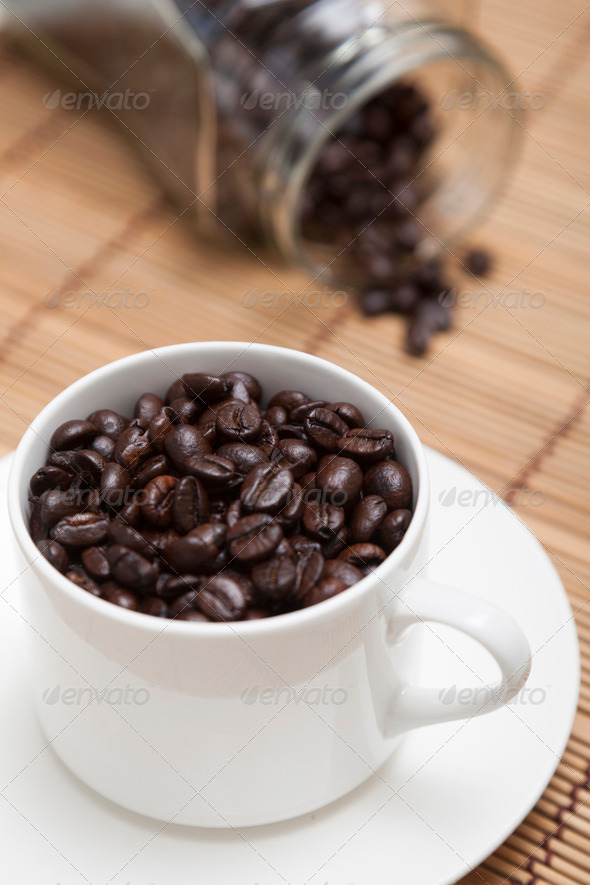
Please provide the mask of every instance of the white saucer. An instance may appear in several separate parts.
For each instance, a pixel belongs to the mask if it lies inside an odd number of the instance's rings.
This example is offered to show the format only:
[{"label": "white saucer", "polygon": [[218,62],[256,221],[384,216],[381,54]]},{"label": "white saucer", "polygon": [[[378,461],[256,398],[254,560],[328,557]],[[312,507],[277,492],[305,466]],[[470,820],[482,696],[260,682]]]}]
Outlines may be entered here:
[{"label": "white saucer", "polygon": [[[579,655],[573,616],[560,580],[539,543],[516,516],[461,467],[437,453],[429,452],[433,491],[430,578],[454,584],[499,604],[513,615],[524,628],[535,656],[527,691],[508,706],[482,718],[414,731],[377,776],[348,796],[317,813],[282,824],[236,831],[200,830],[160,823],[125,811],[94,794],[70,774],[46,745],[33,713],[26,675],[26,625],[18,613],[20,595],[26,591],[27,572],[20,577],[13,561],[5,508],[5,484],[10,458],[0,461],[1,510],[0,528],[5,539],[0,575],[4,604],[0,604],[0,824],[3,846],[0,856],[0,880],[15,885],[195,885],[391,885],[392,881],[420,885],[446,885],[459,879],[496,849],[532,808],[552,776],[570,733],[578,701]],[[474,685],[473,669],[486,681],[494,679],[493,665],[472,641],[451,630],[440,628],[445,644],[429,634],[425,665],[435,685]],[[471,667],[457,663],[461,656]]]}]

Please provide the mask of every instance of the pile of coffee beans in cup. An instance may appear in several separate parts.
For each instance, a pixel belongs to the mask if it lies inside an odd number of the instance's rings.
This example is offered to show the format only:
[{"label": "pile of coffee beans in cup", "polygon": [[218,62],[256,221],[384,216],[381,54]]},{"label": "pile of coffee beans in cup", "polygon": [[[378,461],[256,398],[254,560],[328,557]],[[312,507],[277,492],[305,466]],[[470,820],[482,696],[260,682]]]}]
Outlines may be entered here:
[{"label": "pile of coffee beans in cup", "polygon": [[150,391],[138,397],[132,419],[104,407],[83,418],[66,421],[52,433],[48,460],[30,479],[30,534],[50,563],[83,590],[125,608],[160,617],[194,621],[232,621],[264,618],[315,605],[342,592],[376,568],[400,543],[412,519],[412,483],[406,470],[397,460],[392,432],[367,426],[361,410],[353,403],[318,401],[300,391],[284,390],[274,394],[264,409],[261,385],[251,374],[238,371],[223,374],[187,373],[173,383],[164,397]]},{"label": "pile of coffee beans in cup", "polygon": [[[431,105],[422,91],[412,83],[400,81],[370,101],[330,138],[323,148],[305,189],[301,213],[303,235],[309,240],[332,245],[341,259],[350,264],[352,275],[359,269],[364,282],[360,297],[361,309],[367,317],[394,311],[407,317],[406,349],[413,355],[423,355],[436,332],[449,330],[452,322],[449,293],[451,289],[441,257],[426,259],[419,254],[419,243],[430,234],[420,222],[420,206],[433,187],[432,175],[428,171],[427,149],[434,139],[437,127]],[[466,268],[474,275],[482,275],[489,269],[489,257],[478,249],[466,258]]]}]

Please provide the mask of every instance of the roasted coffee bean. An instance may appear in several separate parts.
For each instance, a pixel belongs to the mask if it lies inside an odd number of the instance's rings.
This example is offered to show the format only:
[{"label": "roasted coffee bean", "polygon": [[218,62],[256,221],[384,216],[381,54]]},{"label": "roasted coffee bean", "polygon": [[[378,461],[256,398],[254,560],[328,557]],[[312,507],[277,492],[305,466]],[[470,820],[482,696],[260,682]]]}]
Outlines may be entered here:
[{"label": "roasted coffee bean", "polygon": [[54,451],[71,450],[80,446],[84,446],[93,440],[98,434],[98,428],[91,422],[78,419],[63,422],[53,433],[50,440],[50,448]]},{"label": "roasted coffee bean", "polygon": [[265,513],[254,513],[240,519],[228,530],[227,535],[230,555],[240,563],[249,564],[265,559],[273,553],[283,538],[283,532],[281,526],[273,520],[271,516]]},{"label": "roasted coffee bean", "polygon": [[45,558],[59,571],[63,573],[67,571],[70,564],[70,560],[68,554],[64,548],[55,540],[44,539],[37,542],[37,546]]},{"label": "roasted coffee bean", "polygon": [[387,288],[372,288],[365,291],[361,294],[361,307],[362,313],[366,316],[371,317],[380,315],[393,309],[392,302],[392,291]]},{"label": "roasted coffee bean", "polygon": [[270,424],[275,427],[279,427],[284,424],[287,423],[288,417],[287,411],[281,406],[275,406],[266,410],[263,417]]},{"label": "roasted coffee bean", "polygon": [[334,412],[326,408],[316,408],[306,418],[304,424],[305,430],[308,437],[312,442],[329,452],[337,452],[340,448],[339,442],[342,436],[349,431],[348,425]]},{"label": "roasted coffee bean", "polygon": [[235,525],[235,523],[245,515],[240,499],[235,499],[227,508],[225,517],[228,527]]},{"label": "roasted coffee bean", "polygon": [[366,428],[352,428],[345,433],[338,442],[339,454],[352,458],[362,464],[366,464],[389,457],[393,457],[395,451],[393,434],[389,430]]},{"label": "roasted coffee bean", "polygon": [[50,466],[39,468],[30,480],[30,490],[33,496],[40,496],[46,491],[55,489],[66,490],[69,488],[72,478],[72,474],[58,467]]},{"label": "roasted coffee bean", "polygon": [[184,466],[185,471],[190,475],[199,479],[207,490],[214,491],[226,490],[234,487],[241,478],[236,472],[233,462],[226,458],[211,454],[200,457],[190,457],[186,459]]},{"label": "roasted coffee bean", "polygon": [[278,449],[282,457],[277,463],[280,467],[290,470],[294,478],[298,479],[312,469],[317,461],[317,454],[313,447],[302,440],[291,438],[279,440]]},{"label": "roasted coffee bean", "polygon": [[45,525],[50,528],[57,524],[62,519],[80,512],[85,509],[84,503],[81,499],[81,496],[71,491],[62,491],[58,489],[53,489],[43,493],[41,500],[41,517]]},{"label": "roasted coffee bean", "polygon": [[341,581],[348,587],[352,586],[363,578],[363,574],[356,566],[349,562],[341,559],[333,559],[325,562],[322,578],[335,578]]},{"label": "roasted coffee bean", "polygon": [[195,610],[198,597],[198,591],[195,589],[190,589],[181,595],[168,604],[169,612],[172,618],[180,617],[184,614]]},{"label": "roasted coffee bean", "polygon": [[399,544],[403,538],[409,526],[412,516],[410,509],[396,509],[388,513],[381,524],[379,531],[379,538],[383,546],[387,553],[391,553]]},{"label": "roasted coffee bean", "polygon": [[279,441],[279,437],[276,430],[269,422],[262,419],[260,431],[254,442],[268,457],[277,446]]},{"label": "roasted coffee bean", "polygon": [[42,499],[35,496],[30,496],[28,500],[29,502],[29,530],[33,541],[36,543],[47,538],[48,534],[48,528],[42,518]]},{"label": "roasted coffee bean", "polygon": [[172,507],[172,521],[178,532],[185,535],[200,524],[207,521],[209,514],[209,498],[201,481],[193,476],[184,476],[178,482],[175,489]]},{"label": "roasted coffee bean", "polygon": [[97,428],[97,432],[114,440],[118,438],[128,425],[129,421],[118,413],[109,409],[99,409],[89,415],[87,420]]},{"label": "roasted coffee bean", "polygon": [[198,576],[189,574],[178,576],[174,576],[167,574],[163,574],[158,577],[155,589],[156,595],[162,598],[168,603],[191,591],[196,591],[200,589],[202,582],[202,578]]},{"label": "roasted coffee bean", "polygon": [[262,395],[262,389],[257,379],[249,373],[238,371],[225,373],[221,377],[225,380],[229,381],[232,386],[232,395],[234,395],[234,385],[238,384],[243,384],[248,394],[249,398],[256,402],[260,402]]},{"label": "roasted coffee bean", "polygon": [[359,500],[363,482],[363,472],[357,463],[352,459],[335,455],[323,456],[318,465],[316,479],[317,488],[323,493],[323,500],[335,505],[351,509]]},{"label": "roasted coffee bean", "polygon": [[254,440],[258,435],[261,425],[261,417],[259,407],[254,403],[233,402],[222,407],[217,414],[216,423],[217,438],[221,440],[246,442]]},{"label": "roasted coffee bean", "polygon": [[[393,436],[388,430],[367,428],[360,408],[348,401],[329,402],[289,389],[273,396],[263,417],[257,404],[263,399],[259,383],[247,373],[231,372],[225,375],[189,374],[169,387],[165,403],[157,393],[144,393],[137,402],[131,422],[112,410],[96,410],[88,421],[97,431],[87,440],[67,423],[62,440],[65,449],[49,453],[46,464],[31,477],[30,534],[50,563],[84,589],[121,606],[158,617],[198,621],[251,620],[288,613],[338,594],[373,571],[402,540],[411,520],[411,482],[403,467],[396,462]],[[432,261],[430,282],[424,266],[412,283],[422,294],[420,303],[436,303],[435,285],[440,276]],[[367,226],[359,237],[367,250],[383,247],[383,234]]]},{"label": "roasted coffee bean", "polygon": [[170,540],[166,546],[165,553],[166,559],[177,573],[193,573],[201,569],[216,558],[221,550],[225,540],[226,529],[223,525],[211,523],[203,523],[183,536]]},{"label": "roasted coffee bean", "polygon": [[223,572],[210,578],[203,584],[196,601],[198,608],[213,621],[233,621],[242,619],[248,604],[249,596],[245,592],[244,583],[240,576],[236,573]]},{"label": "roasted coffee bean", "polygon": [[483,276],[487,275],[491,267],[491,256],[487,251],[480,249],[471,249],[467,254],[465,258],[465,264],[468,271],[475,276]]},{"label": "roasted coffee bean", "polygon": [[154,417],[158,414],[165,404],[161,397],[149,392],[143,394],[137,401],[134,408],[134,419],[138,419],[149,424]]},{"label": "roasted coffee bean", "polygon": [[303,514],[303,525],[306,532],[312,537],[321,541],[326,541],[337,535],[344,526],[345,520],[345,512],[343,508],[330,504],[320,504],[312,503],[306,505]]},{"label": "roasted coffee bean", "polygon": [[112,584],[106,585],[104,587],[108,601],[120,607],[135,611],[139,609],[139,601],[136,595],[127,589],[112,582]]},{"label": "roasted coffee bean", "polygon": [[169,618],[169,612],[168,607],[165,601],[155,596],[149,596],[142,601],[139,610],[143,613],[162,618]]},{"label": "roasted coffee bean", "polygon": [[196,401],[188,397],[179,397],[171,402],[169,408],[173,410],[176,415],[184,423],[193,423],[198,419],[201,409],[200,404]]},{"label": "roasted coffee bean", "polygon": [[87,478],[89,485],[94,485],[99,482],[106,463],[105,459],[97,452],[87,449],[82,450],[54,452],[49,459],[49,463],[66,471],[79,475],[83,475]]},{"label": "roasted coffee bean", "polygon": [[165,400],[168,405],[175,399],[185,396],[186,392],[184,384],[181,378],[178,378],[171,384],[166,393]]},{"label": "roasted coffee bean", "polygon": [[302,425],[309,414],[317,408],[329,408],[329,404],[323,399],[300,404],[290,410],[288,416],[288,423],[294,425]]},{"label": "roasted coffee bean", "polygon": [[167,528],[172,523],[172,512],[174,496],[177,481],[176,477],[164,474],[149,481],[145,488],[142,506],[142,514],[148,524],[161,528]]},{"label": "roasted coffee bean", "polygon": [[339,594],[347,589],[347,584],[339,580],[335,577],[326,577],[318,582],[303,598],[302,603],[303,607],[307,607],[318,604]]},{"label": "roasted coffee bean", "polygon": [[68,579],[87,592],[96,597],[103,597],[104,591],[86,572],[81,565],[72,565],[65,573],[65,575]]},{"label": "roasted coffee bean", "polygon": [[164,444],[167,455],[178,470],[183,470],[185,464],[188,458],[193,457],[201,458],[212,453],[211,447],[199,429],[191,425],[183,425],[176,428],[166,435]]},{"label": "roasted coffee bean", "polygon": [[370,541],[387,515],[387,505],[383,499],[377,495],[367,495],[357,504],[351,516],[349,528],[350,532],[350,540],[353,544]]},{"label": "roasted coffee bean", "polygon": [[338,402],[328,405],[329,409],[334,412],[347,424],[349,428],[361,428],[365,426],[365,419],[360,409],[353,404],[348,402]]},{"label": "roasted coffee bean", "polygon": [[147,430],[145,430],[136,424],[132,424],[118,437],[113,454],[115,460],[124,467],[132,470],[136,470],[140,462],[146,459],[151,452],[151,446]]},{"label": "roasted coffee bean", "polygon": [[263,464],[250,471],[245,478],[241,488],[240,499],[244,509],[251,512],[276,514],[280,512],[291,499],[293,491],[294,481],[293,475],[290,470],[277,468],[270,464]]},{"label": "roasted coffee bean", "polygon": [[298,599],[302,599],[317,583],[321,578],[325,562],[324,558],[319,550],[309,550],[299,549],[296,554],[296,570],[295,591]]},{"label": "roasted coffee bean", "polygon": [[[202,612],[190,609],[185,609],[176,616],[175,616],[177,620],[180,620],[192,622],[211,623],[211,619],[204,614]],[[246,615],[244,619],[247,619],[247,615]]]},{"label": "roasted coffee bean", "polygon": [[127,547],[139,553],[146,558],[153,558],[161,552],[157,547],[139,532],[136,528],[124,522],[121,516],[121,521],[117,520],[111,521],[108,528],[107,538],[109,543]]},{"label": "roasted coffee bean", "polygon": [[276,555],[255,565],[252,570],[252,580],[259,596],[266,600],[283,600],[289,598],[296,591],[297,571],[296,561],[290,555]]},{"label": "roasted coffee bean", "polygon": [[226,524],[227,501],[223,498],[210,497],[210,508],[209,521],[215,523]]},{"label": "roasted coffee bean", "polygon": [[400,509],[406,509],[411,505],[412,487],[411,480],[406,470],[397,461],[380,461],[370,467],[365,474],[363,484],[363,491],[365,495],[378,495],[383,498],[389,510]]},{"label": "roasted coffee bean", "polygon": [[83,565],[87,572],[95,579],[104,580],[111,576],[110,564],[106,547],[97,547],[96,546],[86,548],[81,555]]},{"label": "roasted coffee bean", "polygon": [[276,428],[277,440],[290,439],[295,439],[305,441],[308,439],[305,429],[303,425],[285,424]]},{"label": "roasted coffee bean", "polygon": [[176,427],[182,426],[184,422],[172,406],[164,406],[151,420],[148,427],[148,435],[153,451],[161,453],[164,451],[165,441],[166,436]]},{"label": "roasted coffee bean", "polygon": [[302,392],[290,390],[283,390],[271,398],[268,405],[269,409],[276,406],[282,407],[288,413],[298,405],[305,403],[310,402],[310,398]]},{"label": "roasted coffee bean", "polygon": [[141,507],[138,501],[132,498],[120,509],[118,516],[122,522],[137,529],[141,522]]},{"label": "roasted coffee bean", "polygon": [[209,404],[217,402],[230,395],[232,384],[230,379],[204,373],[187,373],[182,376],[182,380],[184,387],[184,395],[192,399],[196,399],[200,404]]},{"label": "roasted coffee bean", "polygon": [[104,435],[102,435],[94,438],[94,439],[91,445],[91,449],[99,454],[107,461],[108,461],[112,458],[115,446],[115,441],[109,437]]},{"label": "roasted coffee bean", "polygon": [[338,556],[348,545],[348,527],[345,525],[335,534],[329,539],[323,542],[322,547],[322,552],[325,559],[332,559]]},{"label": "roasted coffee bean", "polygon": [[115,545],[108,548],[107,554],[109,559],[112,575],[116,581],[136,591],[145,591],[154,587],[158,576],[158,570],[153,562],[144,557],[136,551],[121,545]]},{"label": "roasted coffee bean", "polygon": [[362,543],[349,546],[339,554],[338,558],[359,568],[372,569],[377,567],[386,557],[386,553],[380,546],[370,543]]},{"label": "roasted coffee bean", "polygon": [[117,509],[121,507],[124,503],[128,503],[128,494],[131,482],[129,471],[119,463],[112,461],[106,465],[101,477],[100,494],[103,501],[110,507]]},{"label": "roasted coffee bean", "polygon": [[61,519],[51,530],[50,536],[65,546],[83,547],[100,544],[105,540],[108,531],[109,521],[107,516],[90,512],[82,512]]},{"label": "roasted coffee bean", "polygon": [[243,620],[247,621],[263,619],[271,616],[271,613],[261,608],[252,607],[247,609],[243,616]]},{"label": "roasted coffee bean", "polygon": [[303,491],[299,485],[295,483],[292,491],[290,500],[282,507],[276,518],[284,531],[290,531],[297,525],[303,514],[306,502],[303,497]]},{"label": "roasted coffee bean", "polygon": [[296,555],[307,554],[313,552],[321,552],[322,547],[321,542],[308,536],[301,534],[291,535],[289,541],[292,549]]},{"label": "roasted coffee bean", "polygon": [[[170,473],[172,466],[167,458],[163,453],[149,458],[139,466],[142,467],[133,478],[133,486],[137,489],[144,489],[150,481],[157,477]],[[143,496],[139,496],[141,501]]]},{"label": "roasted coffee bean", "polygon": [[256,445],[238,442],[231,442],[220,445],[215,454],[220,457],[225,458],[232,462],[237,473],[245,475],[252,469],[261,464],[268,463],[268,456]]}]

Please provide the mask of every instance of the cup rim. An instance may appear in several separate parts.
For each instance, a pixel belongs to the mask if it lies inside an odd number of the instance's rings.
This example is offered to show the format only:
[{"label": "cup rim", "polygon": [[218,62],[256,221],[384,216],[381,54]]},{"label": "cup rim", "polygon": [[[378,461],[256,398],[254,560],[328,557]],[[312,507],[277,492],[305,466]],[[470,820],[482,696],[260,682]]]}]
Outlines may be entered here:
[{"label": "cup rim", "polygon": [[[274,345],[227,340],[223,341],[199,341],[146,349],[108,363],[79,378],[54,397],[33,419],[17,446],[8,481],[8,510],[12,530],[29,567],[38,572],[37,579],[56,588],[73,603],[87,608],[90,613],[117,621],[123,626],[154,634],[169,630],[175,635],[199,638],[227,636],[228,628],[235,634],[252,636],[286,631],[336,617],[352,607],[377,582],[386,584],[386,576],[400,564],[407,550],[419,540],[426,520],[429,496],[429,475],[424,449],[413,426],[391,400],[362,378],[332,362],[306,352]],[[262,619],[204,623],[158,618],[117,606],[78,587],[50,564],[37,547],[30,534],[20,502],[23,481],[27,488],[31,476],[22,476],[30,448],[41,435],[36,430],[74,394],[125,370],[128,366],[156,356],[167,366],[165,357],[194,354],[195,349],[228,348],[248,350],[253,348],[273,360],[286,352],[322,372],[328,367],[335,368],[347,378],[364,387],[381,401],[384,413],[393,411],[416,460],[419,479],[419,487],[411,523],[401,543],[374,571],[341,593],[314,606]]]}]

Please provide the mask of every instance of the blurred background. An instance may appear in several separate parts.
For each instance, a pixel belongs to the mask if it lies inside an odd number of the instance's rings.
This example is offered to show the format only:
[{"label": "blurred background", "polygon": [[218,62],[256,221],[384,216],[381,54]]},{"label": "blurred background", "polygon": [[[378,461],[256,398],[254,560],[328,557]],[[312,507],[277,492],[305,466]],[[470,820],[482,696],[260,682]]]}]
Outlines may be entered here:
[{"label": "blurred background", "polygon": [[[407,415],[424,443],[462,463],[510,502],[546,547],[566,587],[577,616],[583,648],[590,655],[590,613],[582,607],[590,598],[590,478],[588,473],[590,348],[589,253],[590,209],[590,8],[577,0],[480,1],[455,4],[451,15],[498,53],[521,96],[528,96],[524,117],[506,108],[519,132],[518,161],[500,196],[478,222],[445,249],[452,279],[452,327],[437,333],[421,357],[406,352],[406,320],[390,311],[373,318],[362,314],[358,295],[339,280],[340,298],[329,297],[312,273],[235,235],[218,242],[205,241],[139,158],[136,149],[104,115],[51,98],[60,83],[55,72],[39,64],[9,38],[0,41],[0,166],[1,308],[0,395],[2,454],[12,450],[34,415],[65,386],[105,362],[142,350],[181,341],[229,339],[287,345],[330,359],[378,386]],[[585,883],[590,875],[574,864],[557,874],[544,846],[544,832],[529,822],[514,842],[485,864],[486,883]],[[590,743],[590,664],[585,671],[575,736]],[[465,257],[470,247],[485,247],[493,263],[483,282],[464,272]],[[4,6],[1,22],[12,22],[12,13]]]}]

